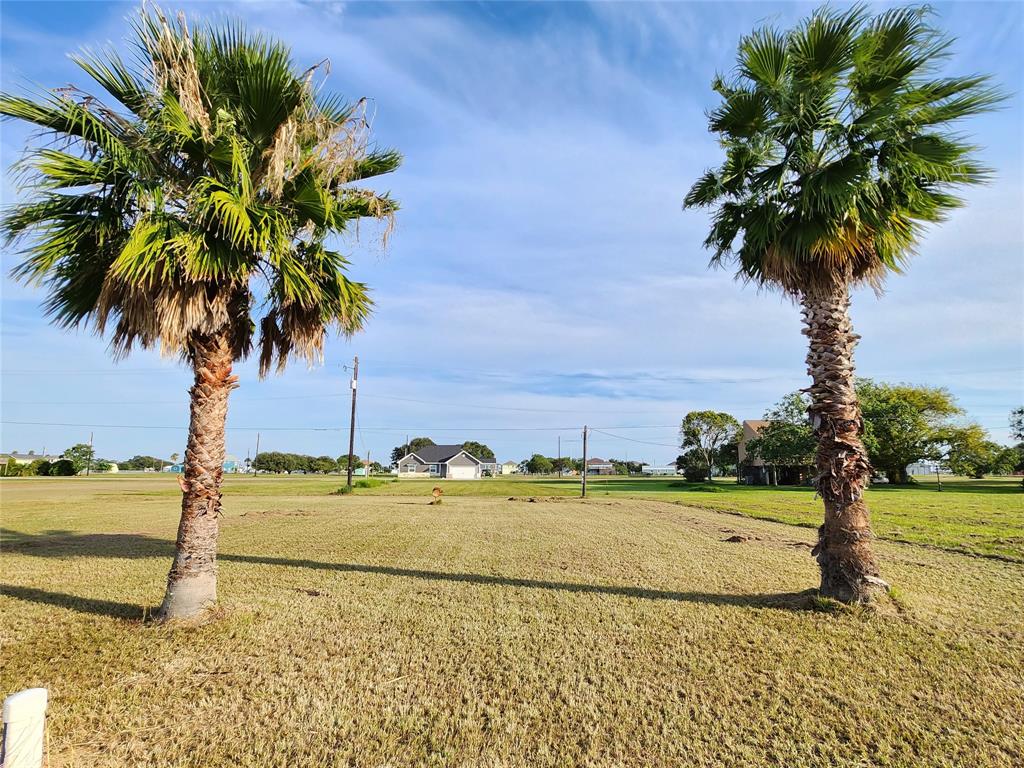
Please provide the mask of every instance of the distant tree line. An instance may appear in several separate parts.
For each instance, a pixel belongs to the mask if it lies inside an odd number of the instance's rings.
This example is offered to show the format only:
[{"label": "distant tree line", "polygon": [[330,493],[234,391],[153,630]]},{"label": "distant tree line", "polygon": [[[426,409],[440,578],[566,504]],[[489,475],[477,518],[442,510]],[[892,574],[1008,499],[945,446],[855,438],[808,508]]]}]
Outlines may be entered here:
[{"label": "distant tree line", "polygon": [[[337,472],[347,472],[349,458],[347,454],[334,458],[325,455],[313,457],[309,455],[280,452],[262,452],[256,455],[253,465],[257,471],[263,471],[275,473],[296,472],[303,472],[317,474],[325,474]],[[370,472],[379,473],[385,471],[381,464],[377,462],[370,462]],[[365,462],[358,457],[354,457],[353,464],[353,469],[359,469],[365,467]]]}]

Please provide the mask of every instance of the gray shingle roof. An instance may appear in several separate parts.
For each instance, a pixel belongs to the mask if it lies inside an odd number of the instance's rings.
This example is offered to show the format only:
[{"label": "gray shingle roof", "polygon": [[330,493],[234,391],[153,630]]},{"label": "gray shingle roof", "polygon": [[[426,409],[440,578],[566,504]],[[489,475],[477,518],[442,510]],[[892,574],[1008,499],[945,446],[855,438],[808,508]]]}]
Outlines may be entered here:
[{"label": "gray shingle roof", "polygon": [[413,453],[428,464],[438,463],[447,461],[463,450],[460,443],[459,445],[440,445],[426,446],[419,449]]}]

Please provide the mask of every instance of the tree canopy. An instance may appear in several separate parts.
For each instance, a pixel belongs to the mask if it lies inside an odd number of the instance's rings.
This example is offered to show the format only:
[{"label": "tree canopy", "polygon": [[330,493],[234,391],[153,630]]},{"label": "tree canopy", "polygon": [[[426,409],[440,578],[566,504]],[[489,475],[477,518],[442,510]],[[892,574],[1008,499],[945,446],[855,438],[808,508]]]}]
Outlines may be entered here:
[{"label": "tree canopy", "polygon": [[946,72],[953,41],[931,25],[927,7],[899,7],[873,17],[860,5],[847,10],[821,9],[788,32],[766,26],[741,39],[734,76],[717,76],[712,84],[722,103],[710,113],[709,127],[726,151],[722,166],[705,172],[686,195],[685,206],[714,208],[712,224],[705,245],[713,251],[712,264],[735,264],[738,277],[794,295],[825,294],[853,282],[879,287],[887,273],[901,270],[924,226],[941,220],[962,201],[954,194],[957,188],[986,181],[990,172],[975,159],[975,147],[958,131],[961,120],[995,108],[1005,98],[984,75],[955,76]]},{"label": "tree canopy", "polygon": [[83,471],[92,464],[95,458],[95,453],[91,445],[80,443],[72,446],[67,449],[62,453],[61,458],[70,461],[74,470],[74,475]]},{"label": "tree canopy", "polygon": [[953,418],[961,415],[962,411],[951,394],[945,389],[924,386],[878,383],[865,378],[857,381],[857,392],[864,420],[864,442],[875,470],[885,474],[890,482],[908,482],[907,466],[917,461],[936,457],[936,446],[945,439],[954,427]]},{"label": "tree canopy", "polygon": [[234,24],[188,26],[183,15],[169,20],[157,9],[143,11],[133,24],[137,54],[126,61],[113,50],[79,53],[71,58],[113,101],[70,87],[33,97],[0,94],[0,114],[33,123],[56,140],[30,150],[24,162],[26,197],[8,211],[2,225],[7,238],[21,243],[23,260],[13,273],[18,279],[44,285],[48,291],[47,312],[64,328],[90,324],[100,333],[111,330],[111,347],[122,356],[136,344],[191,358],[196,339],[223,336],[235,359],[245,358],[257,345],[261,375],[296,354],[312,362],[320,357],[328,325],[350,335],[361,328],[372,307],[366,286],[347,277],[348,258],[327,246],[328,239],[364,216],[389,222],[398,206],[390,199],[352,184],[396,169],[401,157],[394,151],[369,149],[363,101],[351,104],[321,88],[325,67],[297,69],[286,46]]},{"label": "tree canopy", "polygon": [[416,451],[423,447],[436,445],[430,437],[417,437],[412,439],[407,443],[394,448],[391,453],[391,463],[396,464],[405,456],[412,452]]},{"label": "tree canopy", "polygon": [[808,420],[807,411],[810,399],[803,393],[798,391],[788,395],[765,413],[764,418],[768,423],[763,426],[758,435],[747,443],[746,449],[749,456],[758,458],[771,466],[804,467],[813,466],[817,444]]},{"label": "tree canopy", "polygon": [[729,443],[737,440],[740,424],[734,417],[727,413],[706,410],[687,413],[681,422],[680,431],[681,448],[693,451],[693,456],[698,459],[706,470],[708,479],[712,477],[712,469],[715,465],[718,452]]},{"label": "tree canopy", "polygon": [[462,444],[461,448],[479,460],[492,462],[495,461],[495,454],[487,445],[474,441],[467,441]]}]

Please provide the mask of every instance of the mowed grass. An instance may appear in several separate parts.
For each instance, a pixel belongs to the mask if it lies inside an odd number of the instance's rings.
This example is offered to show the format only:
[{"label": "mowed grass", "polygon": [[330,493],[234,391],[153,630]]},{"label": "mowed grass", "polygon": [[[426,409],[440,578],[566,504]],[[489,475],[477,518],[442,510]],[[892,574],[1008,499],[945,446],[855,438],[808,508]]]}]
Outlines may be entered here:
[{"label": "mowed grass", "polygon": [[173,546],[179,506],[173,478],[36,480],[1,484],[3,523],[1,615],[3,694],[36,684],[50,688],[50,765],[113,766],[912,766],[1020,766],[1024,760],[1024,564],[880,541],[883,572],[899,591],[894,604],[876,612],[833,609],[804,592],[816,583],[811,530],[693,507],[616,497],[535,502],[447,494],[441,507],[427,506],[427,495],[313,494],[324,479],[228,481],[220,560],[221,608],[212,621],[195,628],[146,624],[141,616],[160,600]]},{"label": "mowed grass", "polygon": [[[1006,558],[1024,563],[1024,497],[1019,476],[983,479],[943,478],[941,492],[934,477],[922,477],[912,487],[875,485],[866,492],[875,534],[882,539],[928,545],[961,552]],[[593,498],[618,497],[658,499],[817,529],[822,522],[823,504],[809,487],[788,487],[740,486],[731,479],[716,479],[713,492],[680,482],[682,478],[609,477],[589,479],[589,493]],[[477,481],[397,480],[383,479],[375,488],[355,490],[358,494],[405,495],[427,498],[435,484],[443,488],[445,496],[538,497],[570,497],[579,496],[579,478],[538,477],[502,477]],[[322,495],[344,484],[343,476],[230,476],[227,481],[227,492],[251,495]],[[177,494],[176,485],[168,483],[166,493]]]}]

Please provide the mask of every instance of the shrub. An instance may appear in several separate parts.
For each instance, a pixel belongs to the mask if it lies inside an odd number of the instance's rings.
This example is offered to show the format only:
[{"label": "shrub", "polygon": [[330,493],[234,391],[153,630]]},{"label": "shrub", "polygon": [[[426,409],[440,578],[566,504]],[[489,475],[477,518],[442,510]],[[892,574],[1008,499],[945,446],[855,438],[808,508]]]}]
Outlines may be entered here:
[{"label": "shrub", "polygon": [[332,495],[347,495],[353,493],[353,488],[347,485],[344,485],[332,492]]},{"label": "shrub", "polygon": [[22,475],[48,476],[50,473],[52,466],[51,462],[40,459],[36,459],[23,470]]},{"label": "shrub", "polygon": [[683,474],[686,480],[690,482],[701,482],[705,480],[707,476],[707,471],[704,467],[696,466],[686,466],[683,470]]},{"label": "shrub", "polygon": [[74,464],[71,460],[65,459],[61,459],[51,464],[49,471],[50,476],[74,476],[76,472]]}]

